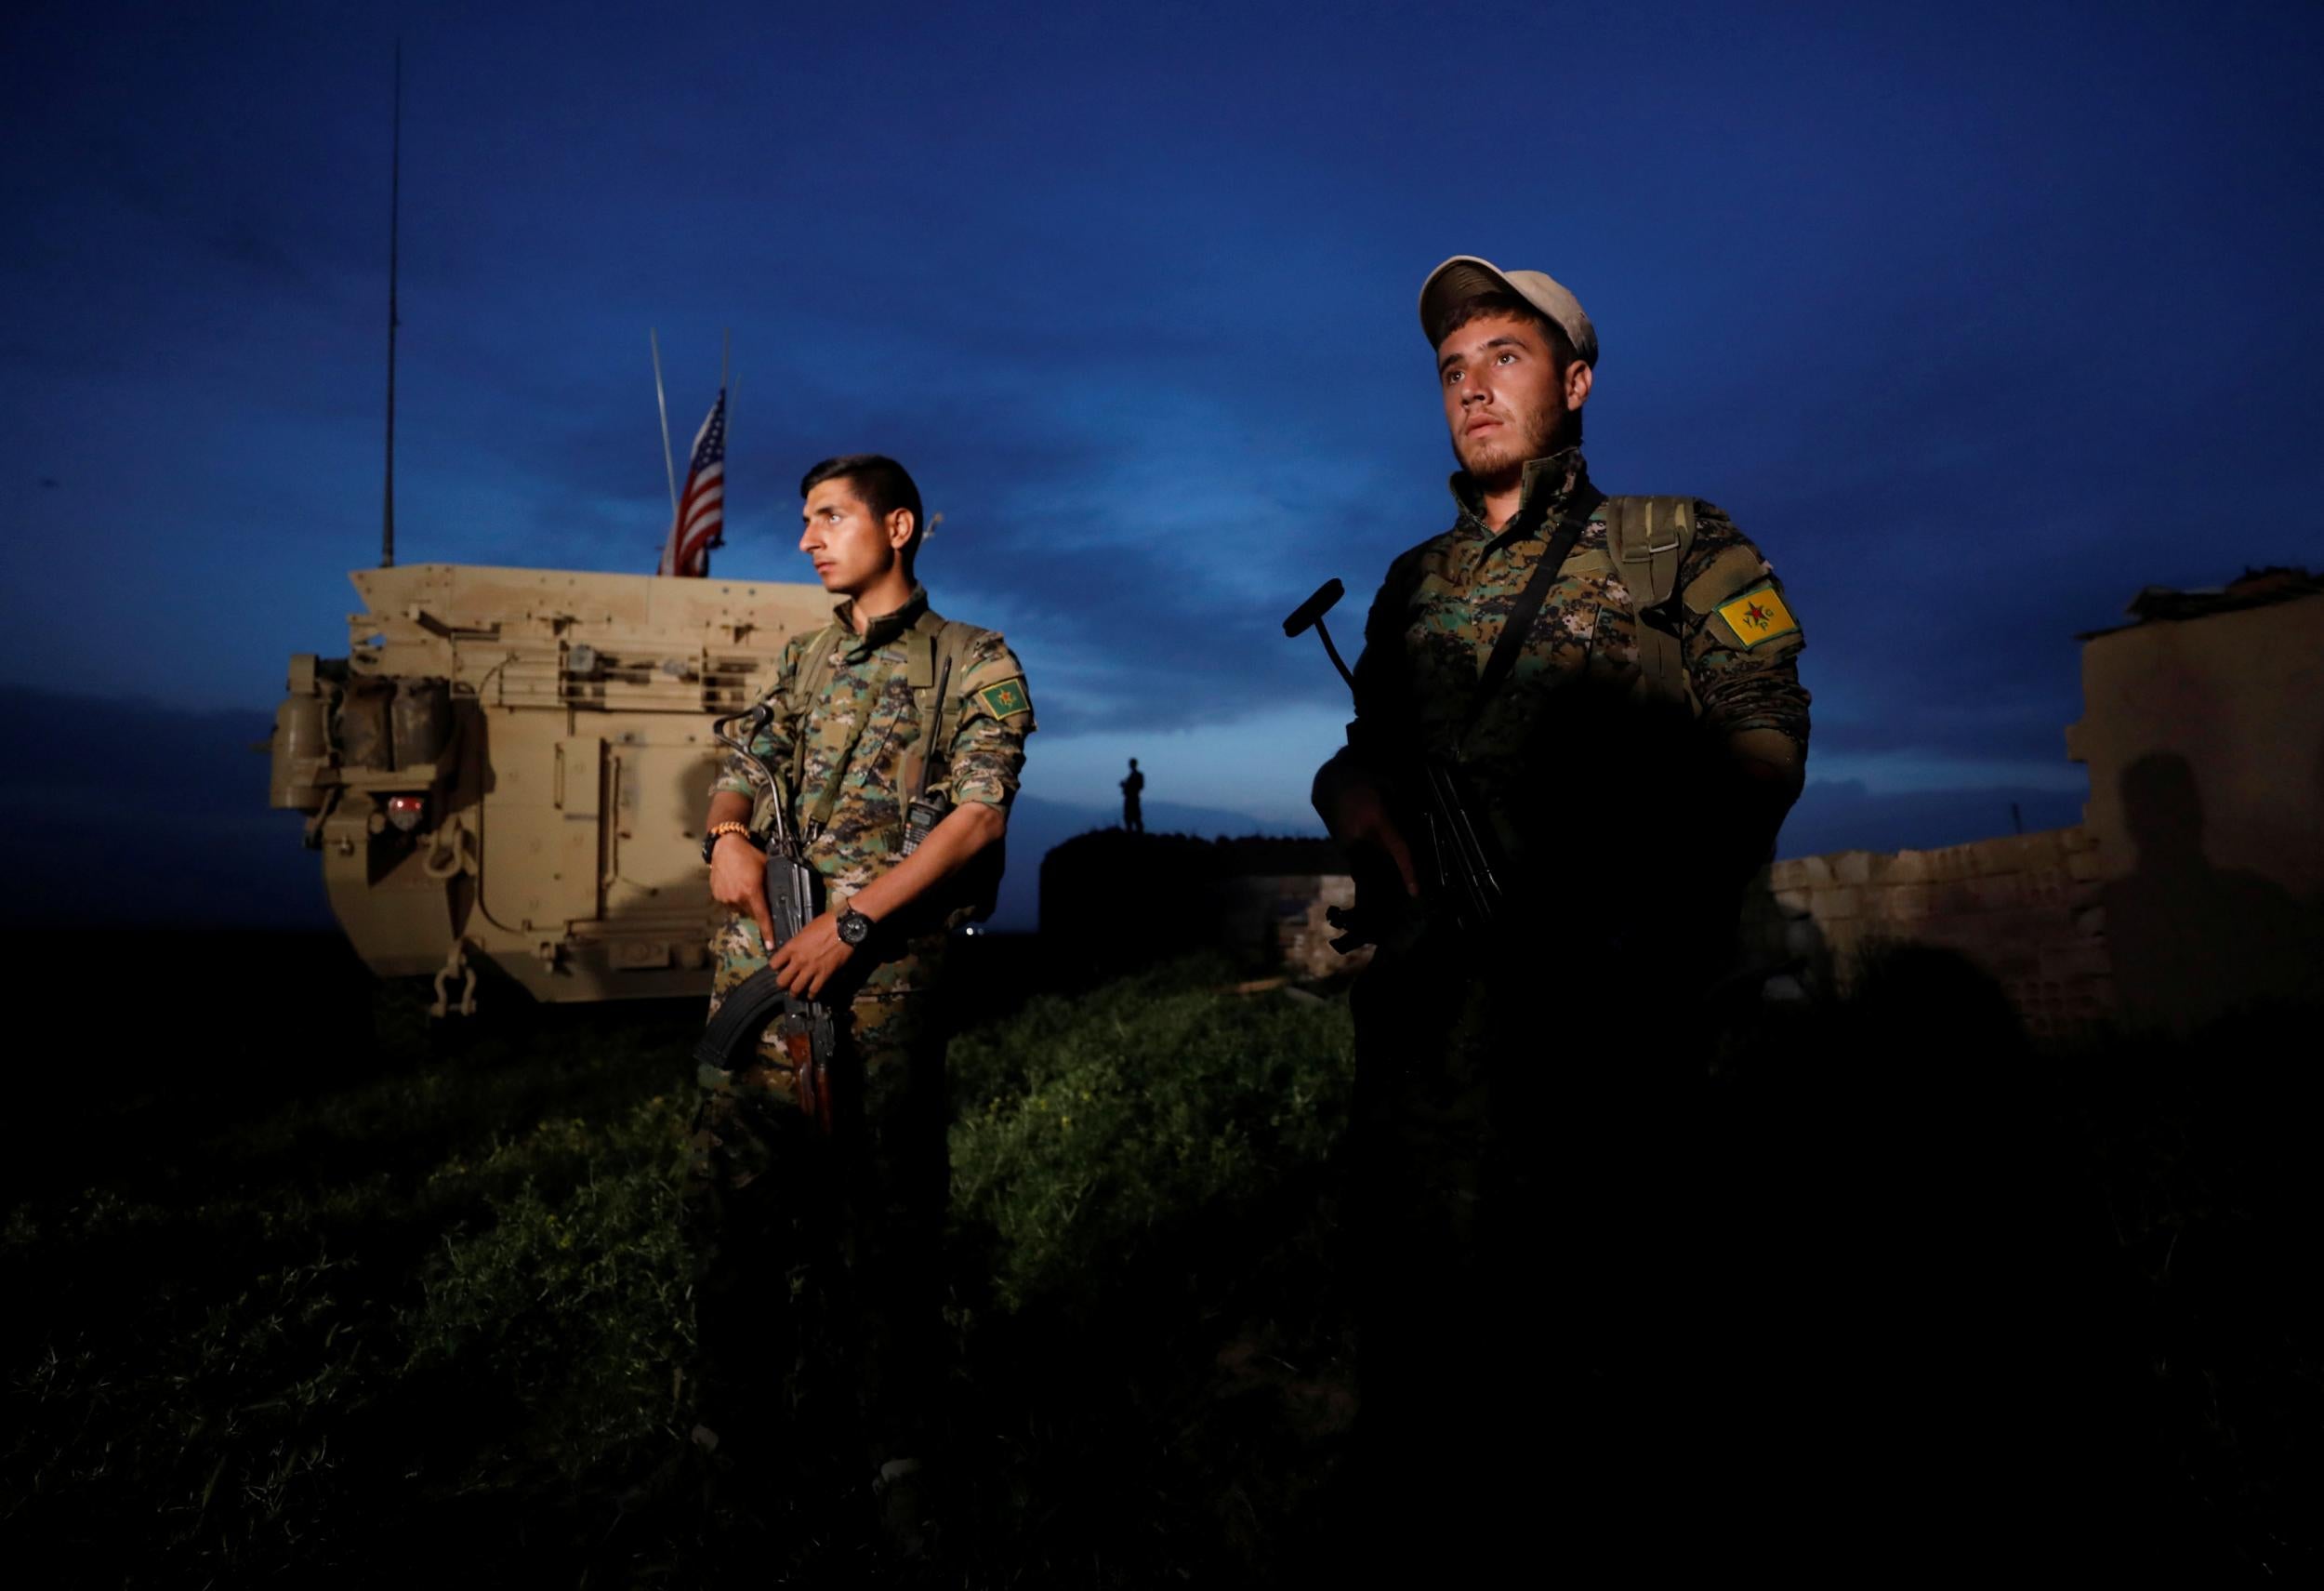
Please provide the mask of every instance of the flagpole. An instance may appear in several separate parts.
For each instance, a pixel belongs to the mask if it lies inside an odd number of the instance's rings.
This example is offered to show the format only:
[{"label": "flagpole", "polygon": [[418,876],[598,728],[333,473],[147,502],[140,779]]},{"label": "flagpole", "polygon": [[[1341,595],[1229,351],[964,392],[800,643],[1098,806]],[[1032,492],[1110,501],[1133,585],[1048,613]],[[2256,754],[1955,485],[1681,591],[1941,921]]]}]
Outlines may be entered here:
[{"label": "flagpole", "polygon": [[731,480],[732,447],[733,431],[732,418],[734,407],[734,399],[739,388],[739,373],[733,377],[726,393],[726,453],[728,468],[726,479]]},{"label": "flagpole", "polygon": [[661,364],[658,351],[658,334],[650,326],[649,332],[665,455],[666,471],[674,524],[678,510],[678,497],[667,418],[666,396]]},{"label": "flagpole", "polygon": [[398,303],[398,276],[400,205],[401,38],[395,47],[391,148],[390,256],[389,293],[385,463],[383,487],[382,569],[394,566],[394,509],[393,487],[397,329],[399,325]]},{"label": "flagpole", "polygon": [[[731,460],[733,431],[733,396],[730,380],[731,360],[731,327],[722,328],[720,400],[723,409],[724,440],[722,450],[726,457]],[[704,577],[707,577],[708,572],[710,547],[706,547],[703,553]],[[721,481],[722,495],[731,477],[731,470],[726,470]],[[722,539],[722,517],[721,531],[718,539]]]}]

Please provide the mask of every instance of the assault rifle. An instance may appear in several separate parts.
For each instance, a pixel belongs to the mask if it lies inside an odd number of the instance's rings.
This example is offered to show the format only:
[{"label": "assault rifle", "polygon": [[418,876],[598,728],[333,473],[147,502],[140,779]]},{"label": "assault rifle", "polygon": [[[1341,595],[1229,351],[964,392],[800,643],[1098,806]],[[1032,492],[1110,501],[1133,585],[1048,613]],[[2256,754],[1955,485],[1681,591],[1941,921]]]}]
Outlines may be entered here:
[{"label": "assault rifle", "polygon": [[[746,1065],[762,1034],[772,1024],[794,1074],[796,1095],[800,1106],[827,1134],[833,1128],[832,1074],[838,1030],[830,1006],[820,1001],[800,999],[783,988],[770,965],[752,974],[729,995],[705,1030],[694,1053],[697,1063],[730,1071]],[[751,749],[751,741],[772,722],[772,707],[763,701],[742,712],[713,721],[713,736],[741,758],[746,770],[765,786],[772,816],[770,833],[750,837],[765,852],[765,891],[774,935],[766,948],[769,957],[815,918],[817,876],[803,857],[804,842],[792,829],[783,783]],[[740,741],[729,736],[724,728],[739,720],[746,723]]]},{"label": "assault rifle", "polygon": [[[1424,756],[1418,795],[1429,860],[1430,895],[1461,930],[1477,931],[1488,926],[1499,910],[1503,893],[1490,831],[1474,818],[1475,803],[1459,765],[1446,759]],[[1342,581],[1333,577],[1283,621],[1287,638],[1314,628],[1327,653],[1354,696],[1355,680],[1333,643],[1323,617],[1345,595]],[[1347,930],[1333,945],[1341,952],[1376,940],[1372,917],[1360,904],[1354,915],[1332,908],[1327,915],[1334,926]]]}]

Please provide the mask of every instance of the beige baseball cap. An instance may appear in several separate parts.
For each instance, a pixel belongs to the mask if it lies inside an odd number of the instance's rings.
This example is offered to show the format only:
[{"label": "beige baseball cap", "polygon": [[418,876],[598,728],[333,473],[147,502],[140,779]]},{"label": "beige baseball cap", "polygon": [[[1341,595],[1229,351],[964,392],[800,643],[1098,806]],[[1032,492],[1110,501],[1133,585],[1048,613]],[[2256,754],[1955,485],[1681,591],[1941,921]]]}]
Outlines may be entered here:
[{"label": "beige baseball cap", "polygon": [[1420,322],[1433,348],[1440,338],[1439,328],[1454,309],[1466,300],[1491,292],[1509,292],[1525,300],[1564,329],[1581,362],[1594,368],[1599,350],[1593,325],[1572,293],[1547,274],[1533,271],[1504,272],[1483,259],[1458,255],[1436,266],[1423,284],[1419,301]]}]

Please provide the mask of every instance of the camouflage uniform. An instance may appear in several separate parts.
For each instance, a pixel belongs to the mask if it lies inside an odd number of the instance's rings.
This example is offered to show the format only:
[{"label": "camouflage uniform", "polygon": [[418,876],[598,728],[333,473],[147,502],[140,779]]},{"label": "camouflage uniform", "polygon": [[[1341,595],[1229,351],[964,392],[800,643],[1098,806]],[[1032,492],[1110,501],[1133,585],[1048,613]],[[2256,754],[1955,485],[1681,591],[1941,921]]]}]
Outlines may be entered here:
[{"label": "camouflage uniform", "polygon": [[[1722,741],[1734,736],[1801,755],[1808,738],[1808,696],[1797,680],[1798,628],[1748,639],[1717,608],[1697,615],[1680,599],[1710,571],[1746,560],[1757,566],[1741,589],[1782,592],[1769,564],[1715,506],[1695,503],[1696,537],[1677,577],[1677,595],[1651,620],[1642,620],[1608,553],[1604,505],[1577,448],[1526,466],[1523,506],[1502,533],[1487,528],[1465,474],[1451,482],[1459,514],[1453,528],[1410,550],[1393,562],[1367,621],[1366,647],[1356,670],[1359,707],[1346,753],[1392,791],[1417,753],[1459,761],[1519,871],[1552,872],[1572,882],[1578,864],[1595,882],[1604,870],[1576,850],[1606,848],[1584,836],[1592,821],[1620,805],[1633,828],[1642,798],[1686,842],[1700,846],[1718,815],[1667,787],[1716,776]],[[1478,679],[1561,514],[1592,501],[1598,504],[1546,596],[1514,667],[1489,701],[1474,703]],[[1686,666],[1693,725],[1684,732],[1638,696],[1639,629],[1643,621],[1674,625]]]},{"label": "camouflage uniform", "polygon": [[[942,1013],[934,1008],[948,923],[966,915],[981,883],[974,862],[948,888],[882,921],[824,996],[838,1007],[838,1122],[827,1139],[798,1107],[790,1069],[773,1042],[735,1072],[704,1067],[686,1202],[698,1268],[699,1399],[706,1425],[766,1451],[762,1434],[800,1417],[835,1430],[858,1425],[882,1457],[915,1452],[936,1388],[941,1228],[948,1187]],[[844,603],[833,626],[788,643],[770,696],[777,712],[751,748],[794,791],[789,817],[833,907],[891,868],[904,845],[905,806],[932,748],[931,718],[957,725],[931,788],[1007,812],[1016,792],[1034,717],[1019,664],[997,632],[975,631],[936,711],[912,683],[912,655],[936,622],[918,586],[905,607],[853,634]],[[712,1010],[767,961],[755,921],[735,915],[714,935]],[[712,789],[764,798],[731,753]],[[818,648],[827,679],[812,702],[798,695],[817,662]]]},{"label": "camouflage uniform", "polygon": [[[1406,920],[1358,984],[1354,1229],[1362,1245],[1364,1436],[1358,1451],[1380,1496],[1424,1518],[1434,1505],[1501,1518],[1476,1495],[1428,1497],[1430,1486],[1519,1484],[1536,1461],[1526,1448],[1572,1411],[1525,1407],[1541,1387],[1545,1337],[1544,1290],[1558,1328],[1585,1316],[1618,1331],[1601,1300],[1645,1297],[1652,1289],[1615,1273],[1659,1256],[1638,1225],[1670,1179],[1644,1178],[1684,1067],[1669,1064],[1686,995],[1707,978],[1763,835],[1744,822],[1727,742],[1738,736],[1780,759],[1804,755],[1808,697],[1796,678],[1797,629],[1747,638],[1725,615],[1787,614],[1771,569],[1720,510],[1695,502],[1696,531],[1670,602],[1642,616],[1609,554],[1605,508],[1577,449],[1526,466],[1521,510],[1497,534],[1466,476],[1453,477],[1457,524],[1395,560],[1370,614],[1356,673],[1358,713],[1340,755],[1382,790],[1425,871],[1412,772],[1421,755],[1458,763],[1507,861],[1505,903],[1491,934],[1459,936]],[[1476,701],[1478,680],[1558,521],[1597,505],[1546,595],[1514,666],[1489,700]],[[1669,625],[1684,662],[1686,702],[1657,702],[1641,690],[1641,625]],[[1755,601],[1699,614],[1681,599],[1714,568],[1721,591],[1738,583]],[[1393,882],[1366,879],[1366,904],[1403,895]]]}]

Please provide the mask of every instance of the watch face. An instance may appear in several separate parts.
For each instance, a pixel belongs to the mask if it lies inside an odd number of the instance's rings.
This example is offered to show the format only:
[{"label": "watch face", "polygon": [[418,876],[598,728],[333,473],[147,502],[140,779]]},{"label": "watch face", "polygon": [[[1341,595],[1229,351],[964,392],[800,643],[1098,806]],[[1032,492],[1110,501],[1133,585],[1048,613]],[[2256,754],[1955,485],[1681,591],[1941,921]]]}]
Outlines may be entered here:
[{"label": "watch face", "polygon": [[836,927],[840,938],[849,945],[860,945],[867,938],[873,925],[871,919],[851,908],[843,912]]}]

